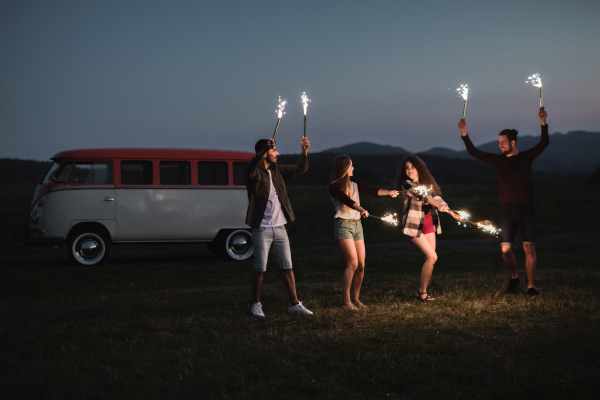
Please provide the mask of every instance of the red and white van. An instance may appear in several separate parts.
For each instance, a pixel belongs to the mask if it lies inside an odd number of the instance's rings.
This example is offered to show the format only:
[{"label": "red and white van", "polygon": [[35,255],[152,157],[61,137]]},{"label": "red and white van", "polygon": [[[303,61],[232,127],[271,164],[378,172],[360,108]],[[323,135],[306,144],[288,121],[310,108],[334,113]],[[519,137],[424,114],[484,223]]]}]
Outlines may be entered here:
[{"label": "red and white van", "polygon": [[115,149],[87,149],[63,151],[51,158],[54,162],[36,189],[31,206],[30,223],[25,236],[25,243],[29,245],[57,245],[66,243],[69,254],[73,260],[84,265],[94,265],[105,259],[112,243],[145,243],[206,242],[214,252],[225,254],[238,261],[252,257],[253,251],[250,228],[244,223],[248,202],[244,179],[244,167],[255,153],[210,150],[162,149]]}]

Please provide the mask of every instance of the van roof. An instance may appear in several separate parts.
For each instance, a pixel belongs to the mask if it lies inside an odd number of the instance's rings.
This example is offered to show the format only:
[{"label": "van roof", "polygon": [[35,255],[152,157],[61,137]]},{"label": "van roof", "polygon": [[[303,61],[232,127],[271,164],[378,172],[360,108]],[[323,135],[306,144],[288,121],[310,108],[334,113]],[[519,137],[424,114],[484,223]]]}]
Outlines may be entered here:
[{"label": "van roof", "polygon": [[96,149],[76,149],[63,151],[56,154],[50,158],[53,160],[67,158],[108,158],[131,159],[249,159],[256,154],[252,152],[230,151],[226,150],[186,149],[152,148],[100,148]]}]

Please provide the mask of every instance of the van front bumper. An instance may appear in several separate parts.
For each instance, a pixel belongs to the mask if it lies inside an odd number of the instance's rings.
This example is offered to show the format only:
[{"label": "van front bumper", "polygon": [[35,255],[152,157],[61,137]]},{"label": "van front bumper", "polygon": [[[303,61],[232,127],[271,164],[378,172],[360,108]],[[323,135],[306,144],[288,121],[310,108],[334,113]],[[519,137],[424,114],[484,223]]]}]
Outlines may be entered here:
[{"label": "van front bumper", "polygon": [[23,238],[23,244],[26,246],[54,246],[61,245],[65,242],[63,238],[49,237],[44,237],[42,230],[25,228]]}]

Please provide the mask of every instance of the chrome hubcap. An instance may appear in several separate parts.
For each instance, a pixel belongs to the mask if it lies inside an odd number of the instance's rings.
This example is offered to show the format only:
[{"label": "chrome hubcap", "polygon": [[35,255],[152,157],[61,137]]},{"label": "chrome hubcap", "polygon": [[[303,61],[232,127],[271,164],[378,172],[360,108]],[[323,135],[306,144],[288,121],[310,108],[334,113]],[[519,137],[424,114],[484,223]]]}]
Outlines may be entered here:
[{"label": "chrome hubcap", "polygon": [[91,259],[97,256],[100,250],[98,243],[91,239],[84,239],[79,246],[79,254],[83,257],[87,259]]},{"label": "chrome hubcap", "polygon": [[239,254],[242,254],[248,250],[248,242],[246,238],[242,236],[236,236],[232,241],[232,250]]}]

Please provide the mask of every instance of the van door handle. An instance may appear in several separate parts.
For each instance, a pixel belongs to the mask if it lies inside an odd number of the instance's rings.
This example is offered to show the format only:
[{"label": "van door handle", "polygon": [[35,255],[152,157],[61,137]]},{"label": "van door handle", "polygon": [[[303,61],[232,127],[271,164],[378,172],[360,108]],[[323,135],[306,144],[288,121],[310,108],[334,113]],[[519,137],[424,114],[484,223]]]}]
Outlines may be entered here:
[{"label": "van door handle", "polygon": [[114,198],[111,198],[107,197],[102,200],[104,201],[114,201]]}]

